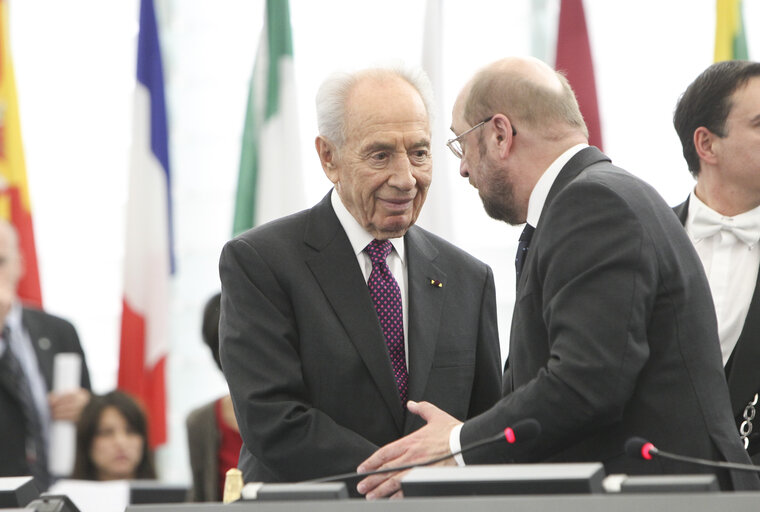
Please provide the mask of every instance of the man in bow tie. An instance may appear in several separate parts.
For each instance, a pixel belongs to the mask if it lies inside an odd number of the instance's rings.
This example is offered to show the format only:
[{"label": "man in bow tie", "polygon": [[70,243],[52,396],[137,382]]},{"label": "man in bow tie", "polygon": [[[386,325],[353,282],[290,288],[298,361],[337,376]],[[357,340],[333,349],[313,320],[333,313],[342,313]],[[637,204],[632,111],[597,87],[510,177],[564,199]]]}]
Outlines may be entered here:
[{"label": "man in bow tie", "polygon": [[726,61],[711,65],[688,87],[678,102],[674,116],[674,124],[682,143],[684,157],[697,183],[687,200],[675,209],[702,261],[709,282],[717,317],[722,356],[730,392],[732,409],[743,441],[754,462],[760,462],[760,418],[755,418],[760,388],[760,284],[757,277],[760,266],[760,97],[760,63],[745,61]]},{"label": "man in bow tie", "polygon": [[417,400],[433,401],[461,421],[488,409],[499,397],[501,376],[493,276],[490,267],[414,224],[422,207],[432,178],[429,83],[421,71],[377,69],[331,76],[317,92],[319,134],[315,142],[322,168],[334,188],[313,208],[252,229],[227,243],[219,260],[222,289],[220,329],[222,366],[228,381],[244,446],[240,463],[246,481],[291,482],[351,472],[377,448],[419,428],[426,422],[417,413]]}]

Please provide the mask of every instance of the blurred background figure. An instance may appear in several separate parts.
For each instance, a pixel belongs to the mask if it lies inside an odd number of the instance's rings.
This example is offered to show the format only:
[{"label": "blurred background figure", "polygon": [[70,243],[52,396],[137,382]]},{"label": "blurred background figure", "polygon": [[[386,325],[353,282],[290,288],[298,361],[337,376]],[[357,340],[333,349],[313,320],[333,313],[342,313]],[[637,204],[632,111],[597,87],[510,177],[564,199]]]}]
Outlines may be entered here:
[{"label": "blurred background figure", "polygon": [[[224,396],[192,411],[188,416],[186,421],[193,482],[191,501],[222,501],[226,471],[237,466],[242,442],[229,393]],[[219,355],[219,323],[221,294],[217,293],[209,299],[204,308],[202,327],[202,338],[210,349],[215,361],[221,370]]]},{"label": "blurred background figure", "polygon": [[[0,357],[0,459],[0,476],[33,475],[42,490],[49,488],[52,479],[48,467],[48,455],[50,451],[50,424],[55,420],[76,421],[90,398],[90,378],[76,329],[69,322],[39,310],[23,307],[17,296],[17,286],[25,268],[20,253],[17,233],[7,221],[0,219]],[[81,387],[65,393],[53,393],[53,369],[56,356],[63,353],[75,353],[81,357]]]},{"label": "blurred background figure", "polygon": [[119,391],[113,391],[101,396],[94,396],[82,412],[77,428],[77,447],[75,464],[72,478],[78,479],[103,481],[110,480],[155,479],[156,475],[153,460],[153,455],[149,448],[147,437],[147,420],[144,412],[138,403],[128,395]]}]

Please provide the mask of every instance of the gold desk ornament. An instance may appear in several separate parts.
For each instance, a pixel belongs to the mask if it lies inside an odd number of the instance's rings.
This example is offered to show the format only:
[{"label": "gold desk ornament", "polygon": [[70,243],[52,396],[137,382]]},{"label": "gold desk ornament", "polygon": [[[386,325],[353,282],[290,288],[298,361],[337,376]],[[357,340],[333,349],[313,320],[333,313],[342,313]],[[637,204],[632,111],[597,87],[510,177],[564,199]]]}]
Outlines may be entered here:
[{"label": "gold desk ornament", "polygon": [[236,468],[231,468],[226,472],[223,496],[223,503],[230,503],[240,499],[243,486],[242,472]]}]

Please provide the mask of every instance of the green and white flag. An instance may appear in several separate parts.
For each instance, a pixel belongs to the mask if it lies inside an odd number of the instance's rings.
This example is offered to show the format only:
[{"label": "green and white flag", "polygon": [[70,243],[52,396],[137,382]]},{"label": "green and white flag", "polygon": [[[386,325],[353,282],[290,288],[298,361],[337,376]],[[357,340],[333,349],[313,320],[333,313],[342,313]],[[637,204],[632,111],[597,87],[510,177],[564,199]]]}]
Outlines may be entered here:
[{"label": "green and white flag", "polygon": [[267,0],[265,18],[251,81],[243,137],[232,234],[237,234],[254,226],[297,211],[306,207],[301,165],[297,108],[294,80],[293,52],[288,0]]}]

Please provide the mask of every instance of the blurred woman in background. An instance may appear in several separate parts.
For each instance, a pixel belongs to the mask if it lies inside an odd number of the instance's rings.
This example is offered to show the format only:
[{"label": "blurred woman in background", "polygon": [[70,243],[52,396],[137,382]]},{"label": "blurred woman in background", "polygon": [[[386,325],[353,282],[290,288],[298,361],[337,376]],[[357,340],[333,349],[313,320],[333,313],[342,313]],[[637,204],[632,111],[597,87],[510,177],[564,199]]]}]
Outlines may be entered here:
[{"label": "blurred woman in background", "polygon": [[113,391],[101,396],[94,396],[83,410],[77,426],[77,451],[72,478],[88,480],[155,479],[156,475],[153,462],[153,456],[149,448],[146,417],[140,406],[128,395],[119,391]]},{"label": "blurred woman in background", "polygon": [[[223,499],[226,471],[237,466],[242,442],[229,393],[192,411],[188,416],[186,421],[190,460],[193,478],[191,501],[202,502],[217,502]],[[217,293],[209,299],[204,307],[202,325],[202,338],[211,351],[213,358],[221,371],[221,365],[219,358],[219,323],[221,294]]]}]

